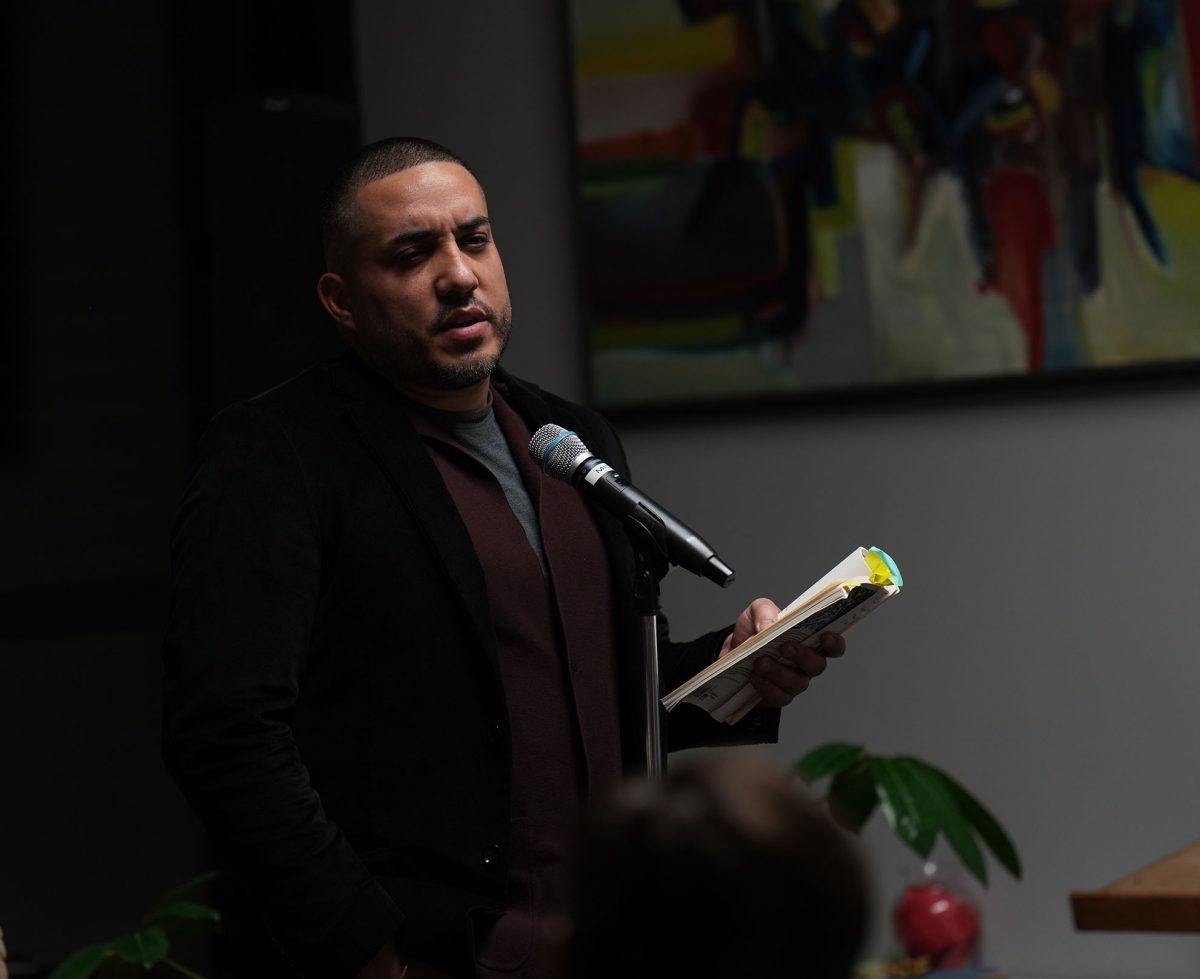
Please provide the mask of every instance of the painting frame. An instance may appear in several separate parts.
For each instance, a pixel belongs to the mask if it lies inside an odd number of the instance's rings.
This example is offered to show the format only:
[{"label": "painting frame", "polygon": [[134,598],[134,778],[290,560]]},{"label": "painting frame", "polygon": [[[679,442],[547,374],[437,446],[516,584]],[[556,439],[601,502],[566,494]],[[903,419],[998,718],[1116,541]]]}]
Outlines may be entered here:
[{"label": "painting frame", "polygon": [[[1200,12],[1166,0],[1163,4],[1076,0],[1071,10],[1091,15],[1067,24],[1064,2],[1029,2],[983,5],[1013,9],[976,20],[983,52],[994,56],[976,89],[975,123],[981,129],[969,154],[964,139],[956,170],[929,151],[937,142],[901,113],[892,122],[910,124],[909,155],[925,153],[920,191],[923,205],[906,212],[896,203],[906,196],[888,191],[897,186],[896,174],[913,160],[904,160],[903,147],[878,135],[859,120],[843,133],[833,130],[828,152],[814,164],[814,154],[808,153],[802,170],[806,213],[790,227],[763,207],[792,253],[804,252],[803,276],[759,277],[754,295],[754,262],[743,262],[737,275],[725,275],[736,262],[728,253],[698,281],[713,289],[719,275],[751,285],[728,309],[748,296],[764,309],[780,306],[780,292],[802,293],[812,303],[799,340],[784,329],[772,335],[769,317],[760,317],[758,336],[743,328],[740,341],[730,343],[713,317],[706,324],[701,311],[710,297],[675,272],[689,263],[700,268],[714,242],[732,241],[744,255],[769,253],[770,237],[743,220],[766,174],[776,177],[784,169],[765,147],[796,145],[797,132],[762,134],[772,121],[748,98],[735,153],[714,153],[711,136],[716,127],[689,117],[655,130],[644,121],[670,102],[672,86],[691,83],[691,105],[729,105],[729,78],[754,96],[762,89],[740,65],[723,64],[704,45],[723,45],[726,53],[745,43],[732,30],[739,10],[773,5],[741,4],[737,0],[660,0],[658,15],[670,8],[692,38],[673,49],[658,43],[665,69],[660,64],[656,74],[675,75],[655,94],[647,79],[659,81],[645,51],[626,36],[614,67],[611,54],[628,8],[605,2],[605,24],[597,41],[597,21],[579,17],[592,0],[573,0],[566,15],[575,98],[573,102],[579,237],[584,270],[583,310],[587,383],[591,403],[613,416],[687,408],[860,402],[864,404],[899,397],[1080,388],[1116,380],[1155,385],[1193,376],[1200,365],[1200,291],[1185,283],[1149,300],[1166,310],[1175,336],[1147,340],[1146,322],[1135,315],[1108,314],[1109,328],[1117,332],[1109,350],[1097,349],[1095,330],[1085,335],[1091,345],[1084,356],[1064,342],[1064,335],[1078,347],[1079,326],[1063,335],[1064,312],[1078,311],[1082,302],[1094,301],[1098,284],[1102,297],[1117,295],[1124,285],[1115,279],[1104,280],[1105,261],[1118,268],[1111,247],[1114,236],[1124,233],[1141,286],[1189,278],[1189,270],[1200,272],[1200,237],[1179,232],[1191,214],[1200,217],[1200,183],[1196,182],[1197,79],[1179,72],[1180,53],[1200,49]],[[1141,70],[1152,54],[1161,73],[1137,90],[1144,103],[1152,94],[1157,115],[1143,111],[1142,125],[1158,142],[1121,150],[1094,141],[1089,158],[1085,142],[1074,141],[1074,157],[1064,151],[1063,132],[1082,125],[1097,137],[1107,132],[1099,126],[1115,95],[1105,104],[1084,104],[1076,98],[1066,110],[1063,95],[1076,93],[1064,80],[1104,68],[1097,58],[1119,39],[1140,53],[1122,72]],[[927,353],[910,341],[912,330],[892,329],[888,369],[879,369],[881,321],[894,317],[906,303],[919,310],[927,302],[970,309],[971,302],[989,306],[995,335],[1008,341],[1007,361],[950,357],[944,363],[919,359]],[[912,214],[927,222],[940,215],[943,240],[937,244],[941,264],[956,255],[959,268],[954,294],[917,294],[918,303],[901,291],[843,288],[839,305],[829,302],[829,281],[847,280],[845,253],[874,251],[870,261],[859,261],[859,284],[896,276],[896,269],[880,268],[881,243],[905,220],[909,255],[897,249],[896,267],[905,261],[920,271],[910,244],[924,233],[927,258],[933,238]],[[937,40],[929,40],[930,23],[906,17],[918,4],[863,4],[829,2],[792,5],[824,10],[826,21],[817,28],[843,31],[842,57],[856,44],[869,64],[891,32],[906,42],[892,44],[886,55],[894,67],[900,54],[914,64],[913,41],[925,29],[926,60],[936,60]],[[752,376],[755,361],[766,361],[771,347],[789,349],[804,369],[791,368],[784,384]],[[707,227],[703,220],[687,225],[693,247],[688,248],[662,228],[683,227],[680,214],[695,216],[695,202],[727,197]],[[1087,229],[1087,208],[1055,210],[1073,187],[1087,186],[1093,202],[1091,254],[1077,246]],[[622,199],[619,187],[664,187],[688,205],[673,213],[661,201]],[[1043,316],[1037,343],[1017,314],[1022,294],[1040,291]],[[968,238],[981,216],[993,218],[992,244],[1000,257],[988,267],[986,250]],[[895,17],[882,23],[836,19],[848,6],[890,8]],[[911,90],[887,93],[871,104],[872,120],[886,116],[900,99],[912,111]],[[727,77],[703,80],[710,88],[705,99],[696,96],[696,70],[690,80],[680,66],[707,60],[709,74]],[[1024,260],[1012,242],[1029,244],[1028,230],[1042,220],[1042,242],[1031,260]],[[1076,41],[1050,56],[1045,36],[1062,41],[1062,30],[1070,26]],[[837,197],[847,173],[858,174],[851,207]],[[1166,120],[1165,96],[1173,93],[1178,104],[1182,85],[1189,103]],[[1055,269],[1059,279],[1075,277],[1076,287],[1067,298],[1053,293]],[[1170,9],[1170,23],[1146,25],[1150,7]],[[744,117],[759,111],[757,157]],[[1157,253],[1145,228],[1155,228],[1156,213],[1165,213]],[[1136,313],[1148,307],[1135,289],[1123,302]],[[890,223],[864,233],[865,225],[890,208]],[[1038,214],[1039,164],[1055,194],[1042,193]],[[965,189],[973,181],[980,206],[972,214]],[[689,152],[690,175],[670,165]],[[669,284],[655,296],[649,270]],[[863,183],[862,173],[889,173],[875,184]],[[656,320],[645,313],[670,307],[672,315]],[[955,0],[941,6],[961,10],[976,5]],[[1036,141],[1040,132],[1056,148],[1053,154]],[[634,230],[624,241],[613,231],[623,226]],[[1092,93],[1115,87],[1111,78]],[[1129,15],[1124,22],[1116,16],[1118,5]],[[633,108],[621,119],[622,101]],[[846,296],[859,296],[859,304],[847,303]],[[796,112],[803,126],[812,120]],[[1059,79],[1057,111],[1054,80]]]}]

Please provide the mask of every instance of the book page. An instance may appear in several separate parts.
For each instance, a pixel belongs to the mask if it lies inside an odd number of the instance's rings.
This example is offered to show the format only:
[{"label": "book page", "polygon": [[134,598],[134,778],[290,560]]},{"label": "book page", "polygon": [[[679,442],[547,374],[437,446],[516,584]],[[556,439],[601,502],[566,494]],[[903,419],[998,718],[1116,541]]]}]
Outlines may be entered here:
[{"label": "book page", "polygon": [[832,587],[858,581],[869,581],[871,572],[865,558],[867,552],[865,548],[859,547],[853,551],[837,565],[784,608],[779,615],[781,619],[808,604]]}]

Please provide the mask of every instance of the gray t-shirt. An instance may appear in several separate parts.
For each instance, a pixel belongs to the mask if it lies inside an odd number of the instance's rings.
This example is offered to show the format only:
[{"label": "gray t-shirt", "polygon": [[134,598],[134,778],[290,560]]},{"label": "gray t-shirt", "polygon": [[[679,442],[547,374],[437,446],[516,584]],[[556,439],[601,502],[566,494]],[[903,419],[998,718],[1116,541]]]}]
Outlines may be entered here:
[{"label": "gray t-shirt", "polygon": [[464,412],[445,411],[422,405],[416,407],[419,411],[445,431],[493,475],[500,485],[513,512],[518,519],[545,575],[547,568],[536,511],[525,487],[512,453],[495,417],[491,392],[489,392],[487,405],[482,408]]}]

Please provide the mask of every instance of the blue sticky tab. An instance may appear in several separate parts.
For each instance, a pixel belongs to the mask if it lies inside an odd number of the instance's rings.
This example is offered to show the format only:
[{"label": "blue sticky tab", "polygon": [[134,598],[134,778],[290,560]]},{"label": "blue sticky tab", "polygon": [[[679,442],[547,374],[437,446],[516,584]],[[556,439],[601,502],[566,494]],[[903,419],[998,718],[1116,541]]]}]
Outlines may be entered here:
[{"label": "blue sticky tab", "polygon": [[870,547],[870,552],[878,556],[887,566],[891,574],[895,584],[900,587],[903,587],[903,578],[894,560],[884,551],[876,547]]}]

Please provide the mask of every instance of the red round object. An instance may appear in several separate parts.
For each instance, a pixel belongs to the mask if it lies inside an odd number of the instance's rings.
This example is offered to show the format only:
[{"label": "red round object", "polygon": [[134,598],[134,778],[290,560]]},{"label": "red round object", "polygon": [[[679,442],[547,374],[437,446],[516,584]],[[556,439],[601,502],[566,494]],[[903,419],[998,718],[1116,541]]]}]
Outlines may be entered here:
[{"label": "red round object", "polygon": [[893,927],[896,938],[907,956],[914,957],[927,957],[934,968],[958,968],[972,964],[978,941],[980,929],[978,914],[971,903],[938,881],[909,885],[893,908]]}]

